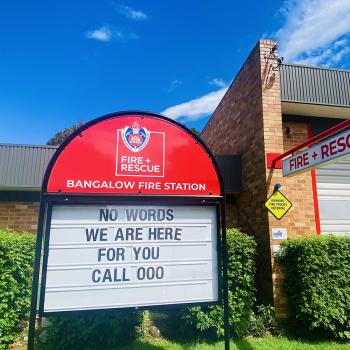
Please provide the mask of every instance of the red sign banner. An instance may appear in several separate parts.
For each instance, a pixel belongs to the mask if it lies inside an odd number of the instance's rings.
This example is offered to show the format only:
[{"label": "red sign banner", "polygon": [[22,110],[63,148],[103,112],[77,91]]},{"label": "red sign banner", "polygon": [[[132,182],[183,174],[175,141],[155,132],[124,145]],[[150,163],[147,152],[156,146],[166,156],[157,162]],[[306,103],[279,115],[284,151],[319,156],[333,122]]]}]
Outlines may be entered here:
[{"label": "red sign banner", "polygon": [[208,196],[221,196],[219,177],[211,156],[203,144],[192,134],[178,123],[160,116],[146,113],[132,112],[134,113],[120,113],[97,119],[85,125],[69,138],[56,153],[47,174],[47,188],[42,189],[48,193],[103,194],[126,194]]}]

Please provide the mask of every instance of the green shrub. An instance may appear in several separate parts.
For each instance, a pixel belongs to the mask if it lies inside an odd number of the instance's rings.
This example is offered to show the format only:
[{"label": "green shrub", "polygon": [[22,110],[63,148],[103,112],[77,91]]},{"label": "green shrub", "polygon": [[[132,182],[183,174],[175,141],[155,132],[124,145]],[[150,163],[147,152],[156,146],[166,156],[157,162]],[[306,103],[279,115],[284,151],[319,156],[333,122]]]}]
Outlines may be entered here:
[{"label": "green shrub", "polygon": [[51,325],[47,328],[45,336],[48,344],[46,348],[55,350],[68,349],[72,350],[79,349],[89,350],[102,349],[114,349],[120,345],[125,345],[133,341],[136,337],[136,332],[142,321],[141,313],[137,312],[105,312],[99,311],[92,314],[81,315],[75,314],[64,316],[51,317],[50,320]]},{"label": "green shrub", "polygon": [[6,230],[0,230],[0,349],[6,349],[8,344],[13,341],[20,327],[20,323],[25,317],[30,307],[31,286],[32,278],[32,269],[34,258],[35,235],[26,233],[18,233]]},{"label": "green shrub", "polygon": [[350,238],[330,236],[313,236],[285,241],[277,258],[278,262],[285,266],[284,288],[288,301],[290,320],[297,320],[299,329],[305,329],[312,332],[329,333],[337,338],[350,339]]},{"label": "green shrub", "polygon": [[[254,293],[255,289],[254,285],[255,265],[254,259],[256,250],[256,243],[252,238],[242,233],[237,229],[227,229],[228,262],[229,305],[230,316],[231,335],[243,336],[249,326],[254,300]],[[193,307],[188,309],[183,313],[182,317],[185,323],[185,328],[195,329],[200,331],[205,335],[209,336],[220,337],[224,334],[223,315],[223,308],[220,304],[216,306],[200,307]]]},{"label": "green shrub", "polygon": [[279,335],[279,327],[277,322],[275,318],[274,311],[273,307],[269,305],[259,305],[254,313],[252,313],[248,330],[246,335],[257,337],[262,337],[269,334],[274,335]]}]

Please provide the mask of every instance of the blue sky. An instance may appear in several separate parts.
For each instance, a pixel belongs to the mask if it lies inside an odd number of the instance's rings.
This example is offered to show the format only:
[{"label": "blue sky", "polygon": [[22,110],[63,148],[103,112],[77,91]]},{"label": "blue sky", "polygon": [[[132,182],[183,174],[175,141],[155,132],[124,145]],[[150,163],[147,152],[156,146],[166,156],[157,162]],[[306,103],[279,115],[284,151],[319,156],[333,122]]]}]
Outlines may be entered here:
[{"label": "blue sky", "polygon": [[108,1],[14,1],[3,2],[0,14],[0,119],[0,143],[43,144],[58,131],[79,122],[87,121],[104,114],[120,110],[135,109],[164,113],[183,122],[190,127],[202,128],[257,40],[262,37],[279,40],[281,53],[288,62],[345,68],[349,70],[350,14],[350,0],[295,0],[279,1],[273,0],[236,2],[231,0],[203,1]]}]

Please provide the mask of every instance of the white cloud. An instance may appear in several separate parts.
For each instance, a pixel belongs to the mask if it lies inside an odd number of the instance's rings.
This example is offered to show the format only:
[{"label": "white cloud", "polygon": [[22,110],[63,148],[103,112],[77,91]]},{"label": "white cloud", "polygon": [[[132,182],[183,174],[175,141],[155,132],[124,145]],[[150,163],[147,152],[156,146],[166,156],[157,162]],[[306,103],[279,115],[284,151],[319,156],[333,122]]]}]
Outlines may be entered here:
[{"label": "white cloud", "polygon": [[168,108],[163,111],[162,114],[174,119],[182,118],[188,120],[197,120],[209,115],[214,111],[221,100],[225,94],[228,88],[225,87],[195,99]]},{"label": "white cloud", "polygon": [[168,92],[171,92],[175,90],[181,85],[184,83],[181,80],[175,79],[171,81],[170,86],[168,89]]},{"label": "white cloud", "polygon": [[346,47],[344,48],[343,48],[335,54],[333,55],[332,59],[334,63],[336,63],[342,60],[344,56],[346,56],[349,52],[350,54],[350,47]]},{"label": "white cloud", "polygon": [[110,29],[105,26],[103,26],[96,30],[87,31],[85,34],[87,38],[96,40],[101,41],[108,42],[114,39],[120,41],[135,40],[140,39],[138,35],[134,33],[131,33],[123,32],[119,30]]},{"label": "white cloud", "polygon": [[143,12],[139,10],[136,10],[128,6],[121,4],[115,6],[116,11],[127,18],[131,19],[136,21],[145,20],[149,18],[149,16]]},{"label": "white cloud", "polygon": [[228,83],[224,80],[220,78],[214,78],[208,82],[210,83],[208,84],[213,85],[217,87],[221,87],[221,88],[229,86],[228,85]]},{"label": "white cloud", "polygon": [[276,33],[276,37],[279,42],[280,55],[285,57],[286,62],[305,64],[318,65],[332,65],[339,62],[350,52],[346,46],[348,42],[347,38],[350,37],[350,0],[287,0],[279,11],[285,18],[285,23]]},{"label": "white cloud", "polygon": [[[287,62],[314,65],[320,65],[331,66],[341,62],[350,52],[349,42],[350,36],[350,0],[286,0],[279,12],[285,18],[284,25],[274,33],[280,45],[279,50],[281,56],[284,56]],[[227,90],[227,84],[223,79],[214,78],[208,83],[221,88],[220,89],[193,100],[170,107],[161,113],[175,119],[181,118],[195,120],[211,115],[223,97]]]},{"label": "white cloud", "polygon": [[117,30],[115,32],[114,30],[112,36],[117,39],[122,40],[138,40],[140,38],[137,34],[133,33],[128,33]]},{"label": "white cloud", "polygon": [[99,41],[103,41],[107,42],[111,40],[112,36],[112,33],[110,29],[105,26],[103,26],[96,30],[93,30],[86,32],[86,37],[90,39],[98,40]]}]

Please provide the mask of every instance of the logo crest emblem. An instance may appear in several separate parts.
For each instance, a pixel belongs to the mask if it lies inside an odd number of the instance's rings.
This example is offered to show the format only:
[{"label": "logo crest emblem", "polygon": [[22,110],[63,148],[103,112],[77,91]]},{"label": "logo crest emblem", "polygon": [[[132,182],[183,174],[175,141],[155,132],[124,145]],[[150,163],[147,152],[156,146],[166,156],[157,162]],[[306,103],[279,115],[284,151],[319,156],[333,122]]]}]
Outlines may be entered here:
[{"label": "logo crest emblem", "polygon": [[145,128],[144,127],[140,128],[140,126],[136,120],[132,125],[132,127],[128,126],[122,129],[122,133],[121,131],[123,141],[127,148],[134,152],[138,152],[145,148],[150,138],[150,132]]}]

